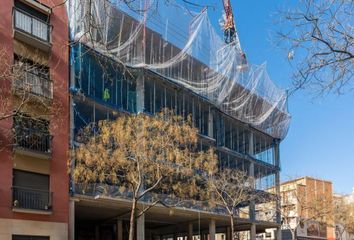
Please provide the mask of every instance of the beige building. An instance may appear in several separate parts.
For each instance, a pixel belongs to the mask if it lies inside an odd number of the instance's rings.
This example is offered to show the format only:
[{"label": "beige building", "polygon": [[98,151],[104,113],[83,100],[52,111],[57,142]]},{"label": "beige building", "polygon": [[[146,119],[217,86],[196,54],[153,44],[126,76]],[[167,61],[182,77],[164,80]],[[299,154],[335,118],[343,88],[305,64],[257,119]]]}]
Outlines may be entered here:
[{"label": "beige building", "polygon": [[[354,232],[350,232],[339,222],[335,222],[335,234],[336,240],[354,240]],[[354,206],[354,188],[353,186],[352,193],[347,195],[335,194],[333,196],[333,200],[336,204],[337,201],[339,204],[345,203],[343,204],[349,204],[353,206]],[[350,214],[354,215],[354,211],[353,210]],[[354,207],[348,208],[354,210]]]},{"label": "beige building", "polygon": [[[280,184],[281,205],[282,229],[282,239],[287,240],[293,239],[296,235],[296,239],[304,239],[308,240],[317,239],[335,239],[335,234],[333,222],[333,197],[332,182],[310,177],[302,177]],[[259,239],[275,239],[274,231],[270,229],[264,234],[259,235]],[[263,215],[268,212],[268,214],[277,214],[274,212],[264,211],[267,206],[263,206],[259,210]]]},{"label": "beige building", "polygon": [[333,197],[332,182],[324,180],[312,178],[313,177],[303,177],[283,183],[280,185],[281,199],[282,197],[281,204],[283,225],[283,229],[288,229],[294,231],[298,239],[334,239],[334,229],[331,225],[333,220]]}]

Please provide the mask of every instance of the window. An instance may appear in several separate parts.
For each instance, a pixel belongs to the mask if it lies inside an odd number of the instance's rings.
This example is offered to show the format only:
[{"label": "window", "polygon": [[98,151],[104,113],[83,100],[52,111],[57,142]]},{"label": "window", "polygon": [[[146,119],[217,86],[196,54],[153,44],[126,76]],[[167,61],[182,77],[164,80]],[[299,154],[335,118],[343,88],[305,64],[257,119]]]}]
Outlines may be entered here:
[{"label": "window", "polygon": [[249,146],[249,131],[240,125],[233,119],[226,116],[220,113],[214,116],[214,136],[217,136],[218,145],[226,147],[232,150],[242,154],[246,154],[248,150]]},{"label": "window", "polygon": [[177,109],[176,114],[182,116],[183,116],[184,112],[184,93],[181,91],[177,91],[177,100],[176,105],[177,103]]},{"label": "window", "polygon": [[154,113],[160,112],[164,107],[165,99],[165,87],[160,84],[156,84],[155,82],[155,106]]},{"label": "window", "polygon": [[254,133],[253,144],[254,154],[253,152],[253,157],[257,159],[258,160],[274,165],[275,161],[274,160],[274,147],[273,140],[269,137]]},{"label": "window", "polygon": [[13,117],[13,125],[15,142],[16,146],[27,150],[31,150],[39,152],[43,152],[50,153],[51,151],[51,136],[49,133],[49,121],[41,119],[34,119],[27,115],[23,114],[19,114]]},{"label": "window", "polygon": [[36,173],[19,170],[14,170],[13,173],[13,186],[24,187],[22,188],[32,189],[45,190],[49,190],[49,175],[40,174]]},{"label": "window", "polygon": [[51,210],[51,194],[49,191],[49,175],[40,174],[36,173],[19,170],[13,169],[13,207],[16,208],[30,209],[41,210]]},{"label": "window", "polygon": [[167,88],[166,89],[166,107],[176,112],[176,94],[177,94],[175,89]]},{"label": "window", "polygon": [[201,117],[202,117],[200,133],[206,136],[210,135],[209,134],[209,127],[208,129],[209,123],[209,112],[210,110],[208,106],[204,104],[202,104],[201,110],[202,112]]},{"label": "window", "polygon": [[15,1],[14,16],[14,27],[19,30],[23,32],[27,33],[37,38],[46,42],[50,42],[50,33],[49,16],[27,5],[20,1]]},{"label": "window", "polygon": [[228,149],[232,149],[232,126],[231,121],[230,121],[226,119],[225,118],[224,130],[225,134],[224,132],[225,140],[225,147],[230,148]]},{"label": "window", "polygon": [[83,91],[83,94],[93,99],[101,104],[109,105],[115,108],[131,112],[136,112],[136,101],[137,96],[136,89],[136,81],[129,75],[124,75],[119,65],[111,59],[101,55],[77,43],[73,50],[76,55],[76,61],[81,63],[75,65],[75,71],[77,88]]},{"label": "window", "polygon": [[[154,83],[151,81],[148,80],[144,82],[144,98],[145,96],[144,102],[145,106],[144,107],[146,112],[151,113],[153,113],[154,105]],[[168,101],[171,98],[167,98]]]},{"label": "window", "polygon": [[49,68],[34,62],[28,59],[25,59],[19,56],[15,55],[14,57],[15,61],[14,74],[18,76],[14,83],[16,88],[23,89],[28,89],[31,93],[49,98],[53,98],[53,84],[51,80],[50,82],[50,77]]}]

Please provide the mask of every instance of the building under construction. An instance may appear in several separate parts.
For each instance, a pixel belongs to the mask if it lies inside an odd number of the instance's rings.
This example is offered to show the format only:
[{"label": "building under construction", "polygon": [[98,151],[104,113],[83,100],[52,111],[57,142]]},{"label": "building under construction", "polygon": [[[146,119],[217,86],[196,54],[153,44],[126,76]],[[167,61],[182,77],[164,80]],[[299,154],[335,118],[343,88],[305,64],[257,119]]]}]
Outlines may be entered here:
[{"label": "building under construction", "polygon": [[[279,173],[280,169],[279,144],[286,135],[290,120],[286,107],[287,97],[285,91],[277,88],[268,76],[264,65],[257,66],[246,62],[243,54],[234,39],[226,41],[215,31],[208,18],[207,9],[197,13],[177,3],[158,4],[158,1],[133,1],[129,6],[119,1],[108,1],[104,0],[90,1],[70,0],[67,7],[68,11],[71,42],[70,70],[71,114],[71,144],[73,148],[78,144],[76,136],[83,127],[90,123],[105,119],[115,119],[122,114],[139,113],[154,114],[164,108],[173,109],[177,114],[185,116],[191,114],[194,124],[199,130],[199,149],[216,148],[220,167],[236,168],[246,172],[256,179],[254,189],[264,193],[269,189],[279,189]],[[98,184],[84,190],[72,183],[71,188],[70,219],[71,239],[127,239],[130,202],[129,196],[119,196],[116,188],[112,186],[109,192],[104,193]],[[196,204],[189,207],[170,209],[158,205],[137,219],[137,239],[190,239],[194,238],[214,240],[216,235],[230,240],[229,218],[221,211],[205,208]],[[246,231],[251,239],[255,239],[257,233],[261,233],[270,228],[280,228],[280,214],[268,216],[266,212],[258,212],[257,202],[242,207],[247,210],[237,214],[237,231]],[[279,207],[279,203],[275,201],[274,208]]]}]

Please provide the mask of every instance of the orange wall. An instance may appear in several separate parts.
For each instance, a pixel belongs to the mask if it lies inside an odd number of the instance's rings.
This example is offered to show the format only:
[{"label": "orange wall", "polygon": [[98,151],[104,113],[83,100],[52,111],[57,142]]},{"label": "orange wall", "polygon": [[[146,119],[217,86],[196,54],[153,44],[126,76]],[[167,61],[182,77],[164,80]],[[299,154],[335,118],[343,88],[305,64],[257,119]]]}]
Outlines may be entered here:
[{"label": "orange wall", "polygon": [[[50,187],[53,194],[53,214],[48,216],[31,214],[16,213],[11,210],[11,202],[12,172],[13,167],[12,154],[12,150],[9,144],[12,140],[8,134],[12,124],[11,118],[6,121],[0,121],[0,137],[1,145],[6,147],[0,149],[0,218],[28,219],[32,220],[64,222],[68,222],[68,207],[69,197],[67,166],[69,143],[69,97],[68,93],[69,71],[68,54],[69,56],[68,39],[68,23],[65,6],[55,7],[51,16],[52,34],[52,47],[50,60],[49,64],[50,68],[51,78],[54,84],[54,91],[53,104],[61,106],[57,113],[51,120],[52,148],[53,152],[50,160]],[[12,19],[12,14],[13,0],[1,0],[0,15],[0,46],[5,47],[9,54],[9,56],[13,56]],[[62,2],[62,0],[45,0],[40,1],[50,7]],[[12,62],[11,58],[7,61]]]},{"label": "orange wall", "polygon": [[[295,187],[297,192],[296,193],[297,197],[301,199],[306,205],[305,199],[309,202],[316,201],[320,199],[325,200],[330,206],[327,207],[332,208],[333,197],[332,182],[316,179],[309,177],[303,177],[305,178],[296,179],[290,182],[282,184],[282,189],[286,189],[287,185]],[[327,239],[334,239],[334,228],[328,225],[327,230]],[[308,215],[307,210],[301,213],[299,212],[301,208],[300,207],[299,203],[297,207],[299,215],[306,218]],[[328,223],[332,226],[332,219],[328,219]]]}]

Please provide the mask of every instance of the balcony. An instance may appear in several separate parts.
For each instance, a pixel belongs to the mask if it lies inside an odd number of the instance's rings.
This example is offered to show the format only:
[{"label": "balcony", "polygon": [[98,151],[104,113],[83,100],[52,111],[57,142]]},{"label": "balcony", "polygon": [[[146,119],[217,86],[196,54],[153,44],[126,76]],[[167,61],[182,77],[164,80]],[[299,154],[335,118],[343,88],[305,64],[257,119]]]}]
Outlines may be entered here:
[{"label": "balcony", "polygon": [[51,45],[51,26],[46,22],[18,8],[13,8],[13,16],[14,38],[33,46],[46,52],[50,51]]},{"label": "balcony", "polygon": [[35,95],[44,97],[48,99],[52,99],[53,97],[53,83],[45,74],[41,74],[41,73],[37,71],[38,72],[28,70],[24,70],[20,77],[14,81],[14,85],[15,89],[24,90],[22,91],[29,92]]},{"label": "balcony", "polygon": [[18,153],[23,155],[27,155],[33,157],[45,159],[50,159],[51,155],[51,142],[52,136],[48,133],[37,129],[33,129],[23,128],[18,125],[15,129],[14,137],[15,143],[14,150]]},{"label": "balcony", "polygon": [[47,191],[43,190],[27,188],[15,186],[12,189],[12,194],[13,198],[12,203],[12,207],[13,211],[20,212],[36,213],[43,214],[51,214],[52,208],[52,192]]}]

